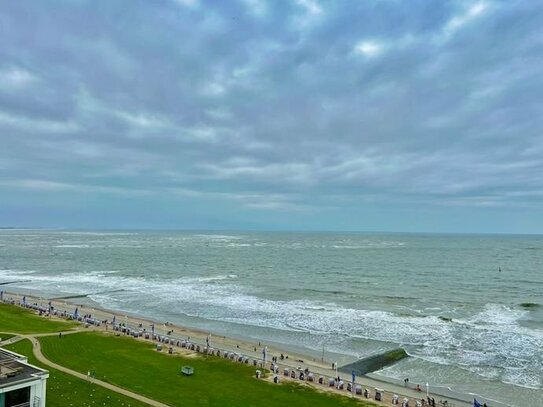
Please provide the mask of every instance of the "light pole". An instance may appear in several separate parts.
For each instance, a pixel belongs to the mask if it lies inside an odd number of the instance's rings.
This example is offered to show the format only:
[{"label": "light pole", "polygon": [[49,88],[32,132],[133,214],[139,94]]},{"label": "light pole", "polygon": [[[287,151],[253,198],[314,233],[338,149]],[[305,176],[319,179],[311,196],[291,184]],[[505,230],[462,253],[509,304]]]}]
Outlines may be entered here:
[{"label": "light pole", "polygon": [[429,383],[426,383],[427,393],[427,398],[429,398]]},{"label": "light pole", "polygon": [[351,393],[351,397],[354,398],[355,391],[355,387],[356,373],[354,369],[352,372],[352,382]]}]

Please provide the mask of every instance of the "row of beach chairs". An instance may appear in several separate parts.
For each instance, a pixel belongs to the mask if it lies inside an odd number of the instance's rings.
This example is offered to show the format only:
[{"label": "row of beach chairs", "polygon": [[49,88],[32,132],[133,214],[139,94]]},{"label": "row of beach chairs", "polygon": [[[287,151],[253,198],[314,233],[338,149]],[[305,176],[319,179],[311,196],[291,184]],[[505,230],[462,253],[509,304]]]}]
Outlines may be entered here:
[{"label": "row of beach chairs", "polygon": [[[157,342],[157,350],[162,351],[162,344],[169,345],[169,353],[173,353],[173,346],[213,356],[222,357],[236,362],[254,366],[260,368],[264,368],[264,361],[260,359],[250,358],[245,355],[229,351],[222,350],[193,343],[188,340],[181,340],[169,337],[165,335],[153,334],[144,330],[139,330],[120,325],[114,325],[112,330],[137,338],[143,338],[147,340],[152,340]],[[352,383],[330,377],[326,377],[321,375],[317,376],[313,373],[306,370],[287,368],[283,368],[283,375],[290,378],[324,385],[349,392],[353,392]],[[354,394],[370,399],[372,398],[377,401],[383,401],[384,397],[384,390],[375,388],[372,395],[372,391],[366,388],[362,388],[361,384],[355,384],[354,389]],[[101,321],[91,318],[76,317],[65,311],[53,310],[51,315],[79,321],[87,325],[101,326]],[[400,401],[399,395],[394,394],[391,400],[392,404],[404,407],[410,407],[410,400],[406,398]],[[280,383],[279,372],[280,374],[279,366],[274,363],[270,363],[270,370],[274,375],[273,379],[274,383]],[[26,304],[25,307],[41,313],[46,313],[50,310],[36,304]],[[256,370],[256,377],[260,378],[262,374],[261,370]],[[414,407],[422,407],[422,403],[417,400]]]},{"label": "row of beach chairs", "polygon": [[[283,374],[284,376],[304,381],[313,382],[340,390],[345,390],[348,392],[353,392],[353,386],[351,382],[340,380],[339,381],[335,378],[319,375],[317,379],[314,373],[299,369],[283,368]],[[368,399],[372,398],[371,390],[364,388],[364,390],[360,384],[355,384],[354,389],[354,393]],[[374,392],[373,399],[377,401],[384,401],[384,390],[375,387]],[[274,383],[279,383],[279,369],[277,366],[272,364],[271,370],[275,375],[273,379]],[[396,405],[400,405],[400,399],[398,395],[394,394],[391,400],[392,404]],[[410,399],[404,398],[401,402],[401,407],[409,407]],[[416,407],[422,407],[422,403],[420,401],[416,401]]]},{"label": "row of beach chairs", "polygon": [[[72,314],[65,311],[62,311],[54,309],[51,311],[51,315],[59,317],[77,321],[88,325],[99,326],[103,323],[99,320],[92,318],[86,318],[83,316],[75,316]],[[51,310],[47,307],[45,307],[36,303],[27,303],[25,304],[20,304],[25,308],[30,309],[36,311],[41,314],[48,314]]]}]

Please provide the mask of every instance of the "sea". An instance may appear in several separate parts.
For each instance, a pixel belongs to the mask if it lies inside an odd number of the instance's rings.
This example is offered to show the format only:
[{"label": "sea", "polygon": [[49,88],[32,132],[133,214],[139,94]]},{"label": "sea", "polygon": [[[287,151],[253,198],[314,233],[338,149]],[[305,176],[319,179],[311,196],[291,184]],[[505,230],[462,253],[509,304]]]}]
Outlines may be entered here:
[{"label": "sea", "polygon": [[399,347],[405,348],[410,357],[374,373],[374,377],[403,384],[404,378],[432,389],[444,389],[471,397],[484,396],[498,406],[543,406],[543,235],[489,235],[345,233],[297,233],[261,232],[15,230],[0,230],[0,289],[33,292],[48,297],[89,294],[90,300],[104,308],[206,330],[218,335],[225,335],[272,343],[341,364]]}]

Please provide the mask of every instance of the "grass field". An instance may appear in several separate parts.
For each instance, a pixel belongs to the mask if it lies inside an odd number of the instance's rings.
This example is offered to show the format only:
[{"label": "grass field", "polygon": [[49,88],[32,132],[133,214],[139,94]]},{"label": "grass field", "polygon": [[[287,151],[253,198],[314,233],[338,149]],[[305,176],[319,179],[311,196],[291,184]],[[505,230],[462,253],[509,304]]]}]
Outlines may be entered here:
[{"label": "grass field", "polygon": [[71,329],[77,325],[73,322],[55,320],[51,320],[47,318],[38,316],[32,311],[15,306],[3,304],[0,304],[0,332],[10,332],[26,334],[33,333],[42,333],[63,331]]},{"label": "grass field", "polygon": [[79,407],[94,406],[106,406],[143,407],[147,405],[98,386],[93,384],[40,364],[32,353],[32,346],[29,340],[24,340],[13,344],[5,347],[5,348],[26,356],[28,357],[29,363],[49,370],[50,376],[47,383],[47,407],[62,407],[75,406]]},{"label": "grass field", "polygon": [[[99,333],[82,333],[64,336],[61,340],[57,337],[41,337],[42,349],[47,358],[57,363],[83,373],[94,370],[98,379],[106,381],[174,406],[253,406],[257,407],[292,405],[299,407],[306,406],[318,407],[323,406],[369,406],[370,404],[340,396],[323,394],[307,386],[292,384],[277,385],[254,378],[255,368],[215,357],[204,358],[200,356],[188,358],[174,357],[156,352],[151,344],[124,337],[116,337]],[[180,375],[180,370],[183,365],[189,365],[195,368],[195,375],[188,377]]]},{"label": "grass field", "polygon": [[[4,333],[0,332],[0,341],[4,341],[13,337],[13,335],[11,334]],[[1,321],[0,323],[1,325]]]}]

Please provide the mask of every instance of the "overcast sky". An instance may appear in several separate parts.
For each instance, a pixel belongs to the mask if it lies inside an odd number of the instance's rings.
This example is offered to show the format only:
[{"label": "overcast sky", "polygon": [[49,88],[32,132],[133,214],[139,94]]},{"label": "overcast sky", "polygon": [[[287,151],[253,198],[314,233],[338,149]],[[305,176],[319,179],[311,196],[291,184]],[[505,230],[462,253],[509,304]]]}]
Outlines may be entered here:
[{"label": "overcast sky", "polygon": [[199,0],[7,1],[0,1],[0,225],[44,227],[406,231],[543,233],[543,3],[535,0],[476,1],[396,0],[251,0],[207,1]]}]

